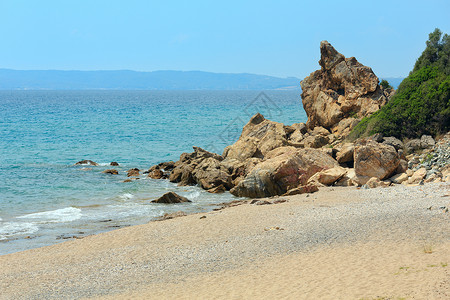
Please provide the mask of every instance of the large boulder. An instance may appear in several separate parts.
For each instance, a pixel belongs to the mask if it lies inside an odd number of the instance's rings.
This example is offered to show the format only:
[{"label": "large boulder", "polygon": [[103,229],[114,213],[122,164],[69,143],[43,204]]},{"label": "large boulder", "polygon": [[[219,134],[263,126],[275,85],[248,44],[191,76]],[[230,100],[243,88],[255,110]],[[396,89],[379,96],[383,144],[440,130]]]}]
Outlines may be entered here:
[{"label": "large boulder", "polygon": [[400,162],[400,159],[398,154],[394,147],[389,145],[378,143],[372,140],[366,140],[368,141],[363,141],[354,148],[354,164],[356,175],[364,177],[375,177],[382,180],[392,175],[397,168]]},{"label": "large boulder", "polygon": [[[308,117],[307,125],[310,129],[316,126],[322,126],[338,134],[348,134],[347,127],[352,127],[356,124],[355,120],[360,119],[373,113],[387,102],[389,95],[379,84],[377,76],[373,73],[372,69],[359,63],[354,57],[346,58],[341,54],[335,50],[331,44],[326,41],[322,41],[320,45],[321,57],[319,62],[321,69],[312,73],[301,82],[303,106]],[[350,117],[352,117],[351,121],[345,122],[340,122]]]},{"label": "large boulder", "polygon": [[309,178],[316,173],[325,169],[333,168],[337,166],[337,162],[324,152],[318,149],[306,148],[308,149],[299,149],[288,151],[261,162],[253,168],[251,172],[242,180],[241,180],[237,186],[229,191],[236,196],[250,197],[255,198],[266,197],[285,194],[287,191],[307,184]]}]

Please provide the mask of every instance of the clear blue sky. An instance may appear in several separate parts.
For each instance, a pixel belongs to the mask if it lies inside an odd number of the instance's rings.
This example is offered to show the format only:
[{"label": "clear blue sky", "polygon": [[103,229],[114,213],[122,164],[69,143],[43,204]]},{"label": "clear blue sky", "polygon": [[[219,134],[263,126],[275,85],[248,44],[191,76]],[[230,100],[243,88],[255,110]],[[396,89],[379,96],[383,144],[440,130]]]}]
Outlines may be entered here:
[{"label": "clear blue sky", "polygon": [[20,69],[105,70],[128,69],[142,71],[167,70],[195,70],[232,73],[254,73],[285,77],[292,76],[302,78],[318,68],[320,40],[327,40],[346,56],[355,56],[361,63],[370,66],[379,77],[401,77],[406,76],[423,50],[429,33],[437,27],[450,35],[450,0],[394,1],[326,1],[322,0],[306,1],[175,1],[125,0],[121,1],[79,0],[26,0],[0,0],[0,68]]}]

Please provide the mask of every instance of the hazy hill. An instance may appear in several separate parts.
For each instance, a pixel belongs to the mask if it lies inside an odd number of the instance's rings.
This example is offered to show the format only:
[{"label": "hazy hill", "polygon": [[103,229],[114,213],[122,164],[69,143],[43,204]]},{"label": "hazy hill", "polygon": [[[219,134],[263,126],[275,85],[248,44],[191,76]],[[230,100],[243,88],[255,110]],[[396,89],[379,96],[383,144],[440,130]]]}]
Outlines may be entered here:
[{"label": "hazy hill", "polygon": [[294,77],[282,78],[244,73],[240,74],[215,73],[196,71],[165,71],[141,72],[124,70],[116,71],[82,71],[34,70],[26,71],[6,69],[0,69],[0,89],[6,90],[29,89],[77,90],[90,89],[120,89],[167,90],[262,90],[285,89],[300,89],[300,79]]}]

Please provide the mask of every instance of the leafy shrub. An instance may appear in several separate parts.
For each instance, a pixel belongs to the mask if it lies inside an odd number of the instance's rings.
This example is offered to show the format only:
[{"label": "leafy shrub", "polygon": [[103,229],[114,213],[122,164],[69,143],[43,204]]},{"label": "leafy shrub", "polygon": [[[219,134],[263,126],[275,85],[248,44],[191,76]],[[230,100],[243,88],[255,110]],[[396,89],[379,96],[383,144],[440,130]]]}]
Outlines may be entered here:
[{"label": "leafy shrub", "polygon": [[382,81],[381,79],[380,85],[385,89],[393,89],[393,88],[389,83],[387,80],[383,79]]},{"label": "leafy shrub", "polygon": [[408,77],[403,80],[396,93],[388,103],[378,111],[370,116],[365,118],[354,128],[349,136],[351,140],[381,132],[384,136],[394,136],[398,138],[412,138],[419,137],[424,134],[429,134],[435,136],[450,130],[450,68],[449,64],[450,50],[450,38],[446,33],[441,40],[441,31],[437,29],[428,36],[427,47],[417,61],[413,70]]}]

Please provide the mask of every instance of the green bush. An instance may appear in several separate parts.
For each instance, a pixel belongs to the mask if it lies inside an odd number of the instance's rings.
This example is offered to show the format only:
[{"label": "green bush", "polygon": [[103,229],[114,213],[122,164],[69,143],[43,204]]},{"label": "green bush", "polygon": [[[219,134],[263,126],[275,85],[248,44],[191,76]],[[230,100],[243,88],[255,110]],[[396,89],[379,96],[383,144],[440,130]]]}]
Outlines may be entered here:
[{"label": "green bush", "polygon": [[381,133],[386,136],[394,136],[398,138],[412,138],[419,137],[424,134],[429,134],[435,136],[450,130],[450,68],[449,64],[450,48],[450,38],[446,33],[441,40],[441,31],[437,28],[429,37],[427,47],[417,61],[413,70],[408,77],[403,80],[396,93],[388,103],[377,112],[364,119],[354,128],[349,136],[351,140],[361,137],[369,136],[376,133]]},{"label": "green bush", "polygon": [[382,81],[381,79],[380,85],[385,89],[393,89],[393,88],[389,83],[387,80],[383,79]]}]

